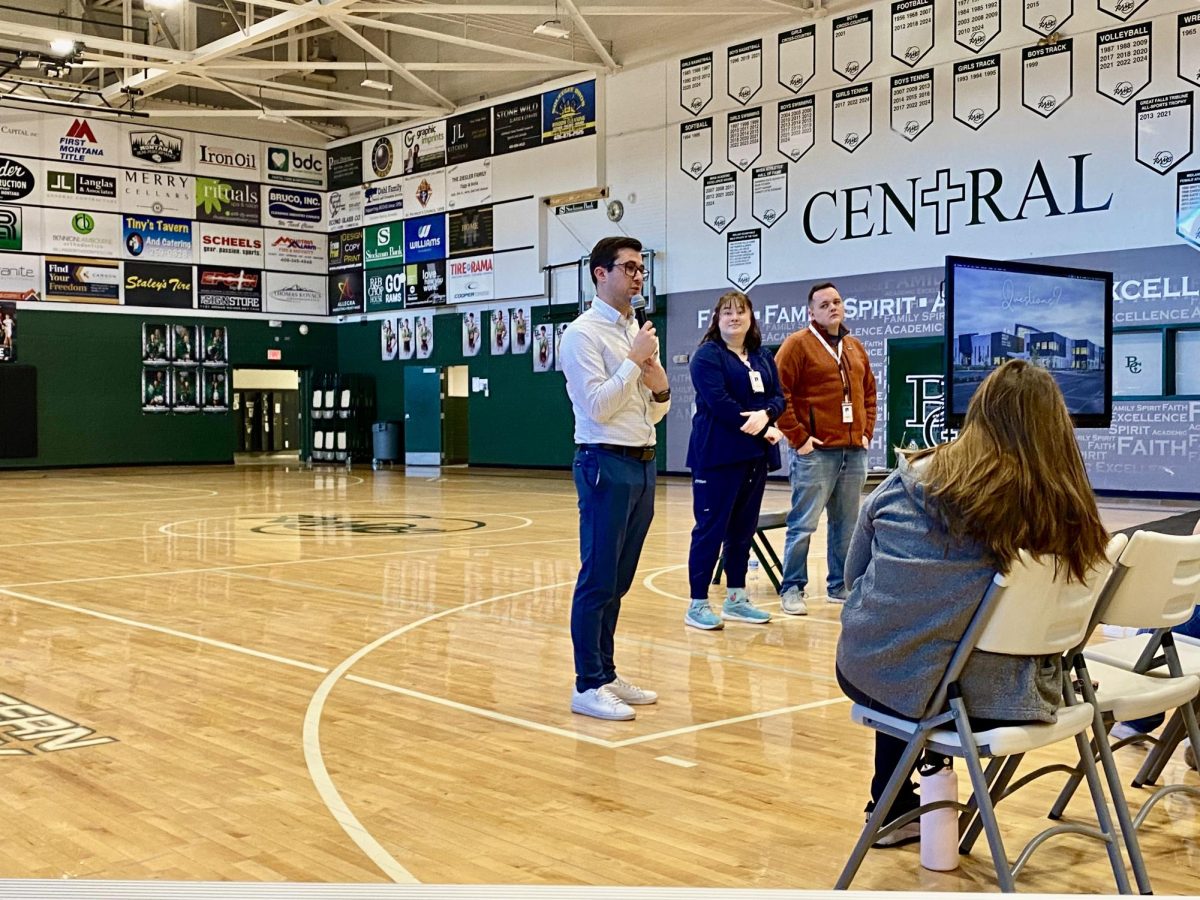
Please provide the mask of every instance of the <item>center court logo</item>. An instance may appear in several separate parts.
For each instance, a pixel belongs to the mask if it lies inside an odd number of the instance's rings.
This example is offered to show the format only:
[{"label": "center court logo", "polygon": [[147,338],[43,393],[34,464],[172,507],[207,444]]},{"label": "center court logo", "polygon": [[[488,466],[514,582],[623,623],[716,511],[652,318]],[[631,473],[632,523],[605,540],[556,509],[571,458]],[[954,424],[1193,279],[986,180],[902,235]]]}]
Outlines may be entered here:
[{"label": "center court logo", "polygon": [[332,515],[286,514],[264,520],[258,517],[245,520],[251,532],[265,535],[288,536],[306,535],[318,537],[343,536],[403,536],[425,534],[441,534],[485,528],[485,522],[470,519],[441,517],[406,513],[393,515],[356,515],[352,516]]}]

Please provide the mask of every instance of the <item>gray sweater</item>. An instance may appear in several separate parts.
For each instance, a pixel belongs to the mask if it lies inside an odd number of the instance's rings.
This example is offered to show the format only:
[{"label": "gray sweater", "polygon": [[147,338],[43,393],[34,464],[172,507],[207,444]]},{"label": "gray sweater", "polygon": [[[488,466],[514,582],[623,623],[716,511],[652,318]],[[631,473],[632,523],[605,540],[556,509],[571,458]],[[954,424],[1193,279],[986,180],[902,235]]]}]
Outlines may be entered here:
[{"label": "gray sweater", "polygon": [[[920,478],[923,467],[902,464],[863,503],[844,567],[846,583],[852,586],[842,613],[842,632],[837,650],[837,665],[843,676],[863,693],[894,710],[916,719],[924,712],[996,570],[982,546],[973,542],[953,542],[926,508],[926,491]],[[1052,722],[1062,697],[1060,659],[1012,656],[976,651],[967,661],[961,680],[966,708],[973,718]]]}]

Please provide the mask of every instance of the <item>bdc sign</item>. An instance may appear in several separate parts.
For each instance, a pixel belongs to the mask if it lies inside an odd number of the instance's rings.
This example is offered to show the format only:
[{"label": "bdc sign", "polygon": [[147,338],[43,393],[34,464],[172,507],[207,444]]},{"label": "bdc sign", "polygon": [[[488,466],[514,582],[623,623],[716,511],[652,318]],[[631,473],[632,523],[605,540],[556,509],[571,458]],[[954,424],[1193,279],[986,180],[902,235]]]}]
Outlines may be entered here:
[{"label": "bdc sign", "polygon": [[326,182],[325,151],[306,148],[269,146],[266,153],[267,171],[267,179],[270,181],[317,186],[324,189]]}]

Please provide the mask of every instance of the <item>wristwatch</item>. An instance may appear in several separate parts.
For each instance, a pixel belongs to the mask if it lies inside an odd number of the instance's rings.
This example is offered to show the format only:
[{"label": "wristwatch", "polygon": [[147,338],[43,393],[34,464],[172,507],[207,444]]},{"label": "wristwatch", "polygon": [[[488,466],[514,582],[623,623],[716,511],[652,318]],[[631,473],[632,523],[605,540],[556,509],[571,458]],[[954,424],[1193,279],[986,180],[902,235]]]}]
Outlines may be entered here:
[{"label": "wristwatch", "polygon": [[669,386],[667,389],[661,392],[652,392],[652,397],[655,402],[660,403],[666,402],[670,399],[671,393]]}]

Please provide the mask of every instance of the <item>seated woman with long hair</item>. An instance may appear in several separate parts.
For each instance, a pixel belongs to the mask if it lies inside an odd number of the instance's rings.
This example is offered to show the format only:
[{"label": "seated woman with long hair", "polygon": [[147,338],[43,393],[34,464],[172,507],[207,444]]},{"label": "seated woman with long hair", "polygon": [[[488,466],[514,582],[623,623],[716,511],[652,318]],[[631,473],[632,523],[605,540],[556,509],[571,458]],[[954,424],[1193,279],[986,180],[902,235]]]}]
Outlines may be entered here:
[{"label": "seated woman with long hair", "polygon": [[[842,614],[843,628],[837,651],[837,679],[851,700],[882,712],[914,720],[922,716],[995,572],[1008,570],[1020,551],[1056,557],[1067,576],[1081,581],[1104,559],[1108,535],[1102,524],[1060,389],[1048,371],[1021,360],[1008,361],[991,373],[972,396],[961,432],[955,441],[908,454],[862,506],[846,562],[846,582],[853,585]],[[976,651],[968,660],[960,681],[965,705],[976,730],[1016,723],[1052,722],[1062,701],[1060,659],[1010,656]],[[898,764],[906,742],[877,732],[871,811]],[[893,804],[888,822],[920,805],[912,782]],[[919,839],[919,823],[914,820],[879,843],[893,845]]]}]

